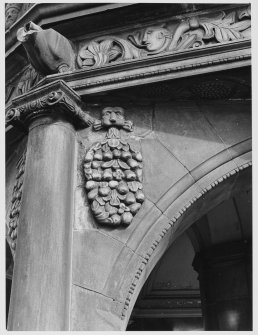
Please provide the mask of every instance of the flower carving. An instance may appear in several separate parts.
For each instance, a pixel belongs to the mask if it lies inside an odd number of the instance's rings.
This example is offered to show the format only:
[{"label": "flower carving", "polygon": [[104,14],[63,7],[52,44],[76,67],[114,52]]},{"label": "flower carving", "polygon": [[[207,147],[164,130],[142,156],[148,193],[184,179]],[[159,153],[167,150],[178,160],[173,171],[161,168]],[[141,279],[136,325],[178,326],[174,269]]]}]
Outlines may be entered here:
[{"label": "flower carving", "polygon": [[79,57],[81,58],[81,63],[82,67],[99,67],[110,62],[116,59],[120,54],[121,56],[121,50],[118,46],[114,44],[112,40],[107,39],[101,42],[92,41],[89,45],[81,49],[79,53]]}]

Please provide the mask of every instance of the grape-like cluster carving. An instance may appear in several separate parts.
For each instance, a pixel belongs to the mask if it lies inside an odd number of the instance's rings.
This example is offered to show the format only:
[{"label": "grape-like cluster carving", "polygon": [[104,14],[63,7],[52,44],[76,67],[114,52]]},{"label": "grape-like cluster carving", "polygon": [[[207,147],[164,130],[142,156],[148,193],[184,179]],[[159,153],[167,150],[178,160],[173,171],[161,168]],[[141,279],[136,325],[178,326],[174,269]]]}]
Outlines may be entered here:
[{"label": "grape-like cluster carving", "polygon": [[10,210],[8,226],[8,234],[10,246],[13,254],[15,253],[17,238],[17,233],[19,220],[20,208],[21,207],[22,189],[24,176],[25,166],[26,153],[24,153],[20,159],[17,164],[17,168],[16,181],[13,189],[12,200],[11,210]]},{"label": "grape-like cluster carving", "polygon": [[104,110],[102,121],[95,124],[95,129],[99,129],[103,127],[109,127],[105,140],[93,146],[86,154],[84,162],[84,172],[87,181],[85,185],[92,211],[97,221],[101,224],[113,226],[117,226],[121,225],[126,226],[130,225],[134,217],[141,207],[144,200],[144,196],[142,182],[142,156],[140,152],[136,150],[127,142],[120,137],[120,130],[111,125],[119,126],[125,129],[129,130],[131,124],[123,119],[123,111],[118,107],[114,113],[113,108],[109,108],[110,111]]}]

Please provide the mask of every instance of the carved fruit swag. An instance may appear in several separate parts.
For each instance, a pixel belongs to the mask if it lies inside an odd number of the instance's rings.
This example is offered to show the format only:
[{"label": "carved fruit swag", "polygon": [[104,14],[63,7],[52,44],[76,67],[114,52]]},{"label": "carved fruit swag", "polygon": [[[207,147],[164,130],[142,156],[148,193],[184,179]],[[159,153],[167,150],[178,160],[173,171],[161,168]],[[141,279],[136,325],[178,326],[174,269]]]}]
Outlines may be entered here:
[{"label": "carved fruit swag", "polygon": [[[109,127],[105,140],[93,146],[86,154],[84,162],[84,173],[87,181],[85,185],[89,201],[91,205],[91,209],[98,223],[110,226],[126,226],[130,225],[134,217],[141,207],[145,197],[144,196],[142,182],[142,156],[140,152],[136,150],[124,140],[121,139],[120,130],[114,127]],[[129,121],[125,121],[123,128],[127,130],[131,130],[128,126]],[[95,127],[98,130],[99,124],[97,120]]]}]

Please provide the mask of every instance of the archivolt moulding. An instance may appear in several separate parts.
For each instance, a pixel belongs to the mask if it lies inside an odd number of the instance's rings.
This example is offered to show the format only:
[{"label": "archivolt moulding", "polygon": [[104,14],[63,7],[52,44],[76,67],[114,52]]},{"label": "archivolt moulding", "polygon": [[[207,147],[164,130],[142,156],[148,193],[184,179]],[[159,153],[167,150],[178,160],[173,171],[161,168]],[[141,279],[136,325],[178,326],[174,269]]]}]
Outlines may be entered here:
[{"label": "archivolt moulding", "polygon": [[136,287],[143,272],[151,257],[159,244],[168,232],[175,224],[182,215],[199,199],[205,194],[229,178],[243,170],[247,169],[248,167],[252,166],[252,162],[250,161],[234,169],[220,177],[210,184],[199,193],[195,196],[178,211],[172,218],[169,223],[168,227],[162,229],[158,234],[157,238],[155,239],[143,258],[144,258],[136,272],[133,280],[129,288],[124,304],[120,317],[122,321],[127,317],[127,313],[129,309],[130,303]]}]

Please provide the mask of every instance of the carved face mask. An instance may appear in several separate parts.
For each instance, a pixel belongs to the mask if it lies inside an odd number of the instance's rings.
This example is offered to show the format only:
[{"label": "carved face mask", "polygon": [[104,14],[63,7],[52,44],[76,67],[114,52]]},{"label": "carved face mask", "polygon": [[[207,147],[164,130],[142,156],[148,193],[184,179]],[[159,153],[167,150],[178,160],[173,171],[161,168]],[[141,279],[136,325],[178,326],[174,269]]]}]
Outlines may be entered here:
[{"label": "carved face mask", "polygon": [[118,107],[113,107],[115,108],[106,107],[108,108],[103,109],[102,114],[102,125],[106,127],[110,127],[114,126],[119,127],[123,127],[125,122],[124,116],[124,112],[122,108]]},{"label": "carved face mask", "polygon": [[143,43],[149,51],[157,51],[162,48],[166,41],[166,37],[162,29],[147,29],[145,33],[144,34],[142,42],[144,42]]}]

